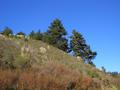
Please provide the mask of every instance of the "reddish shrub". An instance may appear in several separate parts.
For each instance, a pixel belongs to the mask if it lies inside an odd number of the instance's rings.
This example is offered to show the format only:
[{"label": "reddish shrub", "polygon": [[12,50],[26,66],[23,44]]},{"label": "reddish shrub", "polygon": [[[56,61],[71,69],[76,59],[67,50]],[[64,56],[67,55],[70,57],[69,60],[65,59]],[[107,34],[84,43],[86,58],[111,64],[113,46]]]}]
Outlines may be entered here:
[{"label": "reddish shrub", "polygon": [[31,90],[37,89],[40,90],[68,90],[75,89],[82,90],[80,89],[84,90],[89,88],[93,82],[92,78],[86,76],[86,77],[79,72],[80,71],[74,70],[73,70],[69,68],[64,65],[52,63],[46,64],[45,65],[40,67],[40,69],[36,71],[37,70],[32,70],[20,71],[18,75],[18,72],[16,71],[13,72],[9,70],[1,71],[0,72],[0,89],[4,89],[8,87],[13,87],[15,86],[17,90],[26,90],[24,89]]},{"label": "reddish shrub", "polygon": [[[18,84],[20,89],[22,90],[23,89],[30,89],[28,90],[36,88],[38,89],[39,88],[45,90],[43,89],[48,90],[64,90],[69,87],[74,88],[78,78],[79,78],[81,74],[79,72],[75,71],[72,70],[68,68],[63,65],[49,64],[50,65],[45,65],[43,68],[42,66],[40,70],[36,72],[37,71],[31,71],[25,72],[20,75],[19,82]],[[72,85],[69,84],[72,83]]]},{"label": "reddish shrub", "polygon": [[91,86],[93,82],[92,78],[88,77],[84,77],[81,82],[83,87],[85,88],[89,88]]},{"label": "reddish shrub", "polygon": [[0,89],[11,88],[13,88],[17,82],[16,83],[17,79],[17,75],[11,71],[10,70],[6,70],[4,71],[0,70]]},{"label": "reddish shrub", "polygon": [[19,87],[17,87],[21,90],[28,89],[30,90],[35,88],[35,74],[31,72],[24,72],[20,75],[19,79],[18,84]]}]

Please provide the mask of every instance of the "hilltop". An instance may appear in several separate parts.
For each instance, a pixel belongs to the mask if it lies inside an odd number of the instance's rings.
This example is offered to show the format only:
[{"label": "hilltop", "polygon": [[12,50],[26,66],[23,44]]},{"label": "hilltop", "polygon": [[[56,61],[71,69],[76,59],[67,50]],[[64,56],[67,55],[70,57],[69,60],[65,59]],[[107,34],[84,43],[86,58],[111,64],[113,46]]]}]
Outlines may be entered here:
[{"label": "hilltop", "polygon": [[0,36],[0,68],[1,66],[0,73],[0,89],[3,90],[30,90],[118,90],[120,89],[119,85],[120,79],[113,78],[113,77],[94,67],[89,64],[84,64],[83,60],[79,57],[74,57],[69,55],[65,52],[59,49],[45,43],[41,41],[31,39],[8,37],[1,35]]}]

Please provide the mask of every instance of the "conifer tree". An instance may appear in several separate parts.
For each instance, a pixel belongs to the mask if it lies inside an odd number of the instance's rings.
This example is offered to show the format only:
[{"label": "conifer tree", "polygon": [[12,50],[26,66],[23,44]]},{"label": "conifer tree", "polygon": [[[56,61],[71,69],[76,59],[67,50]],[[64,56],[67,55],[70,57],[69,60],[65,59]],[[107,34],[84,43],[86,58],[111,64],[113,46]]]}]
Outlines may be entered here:
[{"label": "conifer tree", "polygon": [[36,40],[42,40],[43,36],[43,35],[39,29],[36,33],[35,38],[36,36]]},{"label": "conifer tree", "polygon": [[30,38],[33,39],[38,40],[42,40],[43,35],[40,31],[39,29],[38,32],[36,32],[32,31],[29,35]]},{"label": "conifer tree", "polygon": [[73,35],[71,37],[70,43],[70,47],[73,52],[74,56],[79,56],[87,63],[94,65],[92,61],[92,59],[94,59],[97,54],[96,52],[92,52],[92,50],[91,50],[89,45],[87,45],[85,40],[83,36],[78,32],[75,30],[74,29],[72,33]]},{"label": "conifer tree", "polygon": [[66,34],[67,36],[67,33],[63,25],[59,19],[55,19],[51,24],[48,29],[47,31],[44,35],[44,39],[43,40],[48,43],[62,50],[67,52],[69,48],[68,47],[68,41],[65,37]]},{"label": "conifer tree", "polygon": [[8,28],[10,27],[5,27],[5,29],[0,33],[6,36],[12,35],[13,33],[12,29]]},{"label": "conifer tree", "polygon": [[34,39],[35,33],[34,31],[31,31],[29,35],[30,39]]}]

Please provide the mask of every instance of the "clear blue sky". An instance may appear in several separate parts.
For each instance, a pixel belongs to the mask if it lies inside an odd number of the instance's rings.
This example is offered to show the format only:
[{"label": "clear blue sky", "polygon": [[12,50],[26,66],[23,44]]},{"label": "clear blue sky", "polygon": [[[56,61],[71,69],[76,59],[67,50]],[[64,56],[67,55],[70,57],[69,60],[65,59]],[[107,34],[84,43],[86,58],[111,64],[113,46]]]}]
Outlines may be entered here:
[{"label": "clear blue sky", "polygon": [[0,30],[1,30],[6,26],[11,27],[15,33],[21,31],[22,31],[28,34],[31,30],[36,30],[41,29],[41,31],[46,31],[48,26],[49,26],[51,21],[56,18],[57,18],[61,19],[69,35],[71,34],[72,29],[76,29],[83,34],[87,42],[91,46],[93,50],[97,51],[98,54],[94,62],[98,68],[102,66],[103,66],[109,71],[116,71],[120,72],[120,0],[0,0]]}]

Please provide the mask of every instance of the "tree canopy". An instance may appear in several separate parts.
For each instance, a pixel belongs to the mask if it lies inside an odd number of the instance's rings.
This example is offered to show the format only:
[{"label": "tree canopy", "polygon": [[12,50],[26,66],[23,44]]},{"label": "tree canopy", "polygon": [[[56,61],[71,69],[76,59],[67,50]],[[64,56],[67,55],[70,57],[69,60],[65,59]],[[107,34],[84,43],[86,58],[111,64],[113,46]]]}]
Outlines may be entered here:
[{"label": "tree canopy", "polygon": [[30,38],[33,39],[38,40],[42,40],[43,35],[40,31],[40,30],[36,32],[32,31],[29,35]]},{"label": "tree canopy", "polygon": [[8,28],[10,27],[5,27],[5,29],[0,33],[6,36],[12,35],[13,33],[12,29]]},{"label": "tree canopy", "polygon": [[67,52],[69,48],[68,47],[68,40],[64,37],[68,34],[67,33],[62,23],[59,19],[55,19],[51,24],[48,29],[47,32],[44,33],[44,39],[43,40],[48,43],[51,44],[56,47],[62,50]]},{"label": "tree canopy", "polygon": [[[30,39],[41,40],[49,44],[53,45],[53,46],[58,48],[59,49],[64,51],[68,53],[72,52],[72,55],[76,56],[80,56],[84,61],[86,63],[88,63],[94,66],[95,66],[93,62],[91,61],[96,57],[97,53],[91,50],[90,46],[87,44],[85,38],[82,36],[83,35],[75,30],[74,29],[70,38],[67,38],[67,32],[64,26],[61,21],[62,20],[56,19],[54,20],[52,22],[48,28],[48,30],[46,32],[42,33],[41,32],[39,29],[36,33],[35,31],[30,32],[30,34],[28,36]],[[6,27],[1,34],[8,36],[13,34],[12,30],[10,28]],[[20,32],[15,35],[24,35],[25,37],[25,33],[24,32]]]},{"label": "tree canopy", "polygon": [[88,63],[93,64],[92,59],[94,59],[97,54],[97,53],[92,51],[89,45],[87,45],[85,40],[81,33],[80,33],[75,30],[73,30],[72,35],[70,38],[71,38],[70,43],[70,47],[73,52],[73,55],[76,56],[80,56],[84,61]]}]

